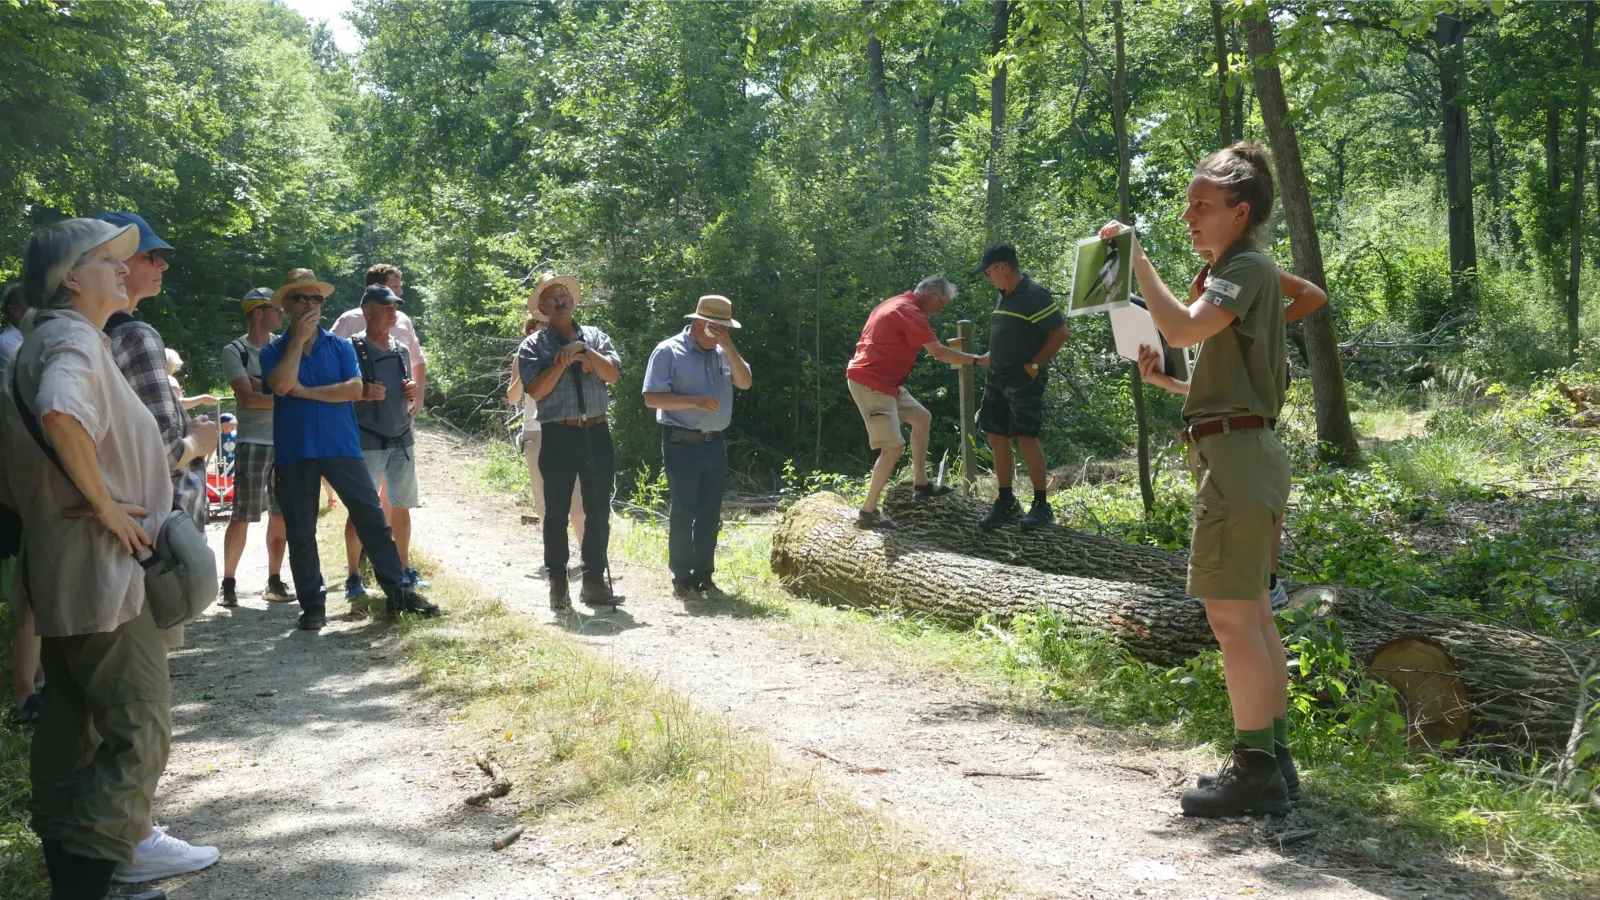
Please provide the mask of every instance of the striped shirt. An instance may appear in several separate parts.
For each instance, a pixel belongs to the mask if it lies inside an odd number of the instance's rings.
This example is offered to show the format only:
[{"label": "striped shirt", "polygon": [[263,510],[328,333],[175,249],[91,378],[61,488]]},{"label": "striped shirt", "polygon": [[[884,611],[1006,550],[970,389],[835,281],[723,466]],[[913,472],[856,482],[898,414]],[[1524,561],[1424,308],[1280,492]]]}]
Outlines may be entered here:
[{"label": "striped shirt", "polygon": [[1062,310],[1049,291],[1024,274],[1011,293],[1001,294],[991,318],[988,349],[991,357],[990,375],[1003,375],[1020,370],[1038,354],[1049,334],[1066,323]]},{"label": "striped shirt", "polygon": [[[154,328],[125,312],[112,314],[105,327],[113,358],[135,394],[154,416],[168,450],[169,466],[174,465],[183,457],[190,419],[173,389],[166,370],[166,350],[163,340]],[[184,510],[202,530],[206,521],[206,459],[202,457],[171,473],[174,507]]]}]

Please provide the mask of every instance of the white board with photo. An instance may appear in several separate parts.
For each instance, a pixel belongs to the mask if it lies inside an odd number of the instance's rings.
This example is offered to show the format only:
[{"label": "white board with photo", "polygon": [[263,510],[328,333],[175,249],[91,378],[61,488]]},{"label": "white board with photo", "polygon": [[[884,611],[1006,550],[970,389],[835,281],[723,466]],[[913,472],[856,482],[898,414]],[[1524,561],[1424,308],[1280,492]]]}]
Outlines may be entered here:
[{"label": "white board with photo", "polygon": [[1071,293],[1067,307],[1068,316],[1077,316],[1128,306],[1132,283],[1132,249],[1135,231],[1130,227],[1108,241],[1102,241],[1097,235],[1078,242],[1071,284]]}]

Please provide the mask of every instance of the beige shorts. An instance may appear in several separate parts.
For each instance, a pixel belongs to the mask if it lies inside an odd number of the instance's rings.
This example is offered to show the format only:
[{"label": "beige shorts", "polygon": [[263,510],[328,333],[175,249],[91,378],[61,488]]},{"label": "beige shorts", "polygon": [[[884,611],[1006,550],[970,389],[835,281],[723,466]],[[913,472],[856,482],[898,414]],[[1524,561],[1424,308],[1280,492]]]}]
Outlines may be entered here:
[{"label": "beige shorts", "polygon": [[908,415],[928,415],[926,409],[903,387],[893,396],[870,389],[852,380],[848,380],[850,393],[860,412],[866,427],[872,449],[880,449],[903,446],[905,442],[901,430],[903,418]]},{"label": "beige shorts", "polygon": [[1289,459],[1276,434],[1268,429],[1255,429],[1208,436],[1189,446],[1188,465],[1198,485],[1194,506],[1194,527],[1189,560],[1187,590],[1190,595],[1206,599],[1258,600],[1270,581],[1272,553],[1289,494],[1291,475]]}]

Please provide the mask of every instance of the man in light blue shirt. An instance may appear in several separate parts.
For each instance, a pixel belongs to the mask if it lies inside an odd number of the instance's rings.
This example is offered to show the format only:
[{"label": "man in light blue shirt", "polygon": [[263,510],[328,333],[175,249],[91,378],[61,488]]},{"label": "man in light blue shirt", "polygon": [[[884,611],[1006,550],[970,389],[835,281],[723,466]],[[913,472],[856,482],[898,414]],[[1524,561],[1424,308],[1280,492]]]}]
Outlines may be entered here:
[{"label": "man in light blue shirt", "polygon": [[700,298],[696,312],[685,317],[693,321],[682,332],[659,343],[649,358],[643,385],[644,404],[657,410],[657,420],[662,428],[662,448],[670,495],[669,560],[675,597],[682,599],[718,591],[711,579],[727,472],[727,456],[724,432],[731,422],[733,388],[748,389],[752,383],[751,369],[732,342],[731,330],[742,327],[732,316],[731,301],[719,295],[706,295]]}]

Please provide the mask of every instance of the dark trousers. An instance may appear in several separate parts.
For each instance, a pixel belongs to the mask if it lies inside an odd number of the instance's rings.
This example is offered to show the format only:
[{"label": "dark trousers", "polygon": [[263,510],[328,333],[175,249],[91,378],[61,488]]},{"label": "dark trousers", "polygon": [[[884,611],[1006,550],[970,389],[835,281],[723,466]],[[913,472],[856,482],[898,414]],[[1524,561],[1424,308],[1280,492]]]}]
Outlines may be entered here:
[{"label": "dark trousers", "polygon": [[546,572],[553,582],[565,582],[569,550],[567,524],[574,482],[578,482],[586,516],[581,551],[585,582],[601,582],[605,580],[610,529],[609,522],[614,476],[614,448],[608,424],[585,427],[544,423],[539,460],[540,473],[544,481],[545,509],[543,532]]},{"label": "dark trousers", "polygon": [[390,527],[385,520],[377,493],[363,458],[331,457],[304,460],[291,464],[275,464],[277,498],[284,519],[291,573],[302,610],[325,606],[326,586],[322,577],[317,539],[317,523],[321,499],[320,481],[325,478],[345,507],[385,594],[397,596],[404,574]]},{"label": "dark trousers", "polygon": [[719,434],[711,440],[692,443],[679,443],[663,438],[662,450],[670,495],[669,547],[669,566],[675,583],[693,585],[709,580],[714,570],[714,559],[720,524],[721,506],[727,480],[727,454],[725,439]]}]

